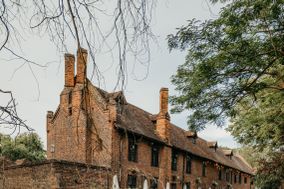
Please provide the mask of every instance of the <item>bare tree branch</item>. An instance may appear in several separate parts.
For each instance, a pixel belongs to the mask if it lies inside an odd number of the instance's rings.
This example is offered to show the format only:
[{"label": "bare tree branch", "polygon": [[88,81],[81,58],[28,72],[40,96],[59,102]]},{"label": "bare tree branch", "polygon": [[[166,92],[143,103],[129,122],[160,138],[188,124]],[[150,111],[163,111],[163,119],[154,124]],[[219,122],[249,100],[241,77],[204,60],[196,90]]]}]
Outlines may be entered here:
[{"label": "bare tree branch", "polygon": [[0,126],[9,127],[7,128],[12,129],[12,134],[17,131],[20,131],[21,128],[24,128],[28,130],[29,131],[30,131],[34,130],[27,125],[26,125],[25,121],[21,119],[17,112],[16,106],[17,107],[16,101],[11,91],[5,91],[1,89],[0,90],[0,94],[3,95],[8,95],[9,97],[8,103],[5,106],[1,104],[0,107]]},{"label": "bare tree branch", "polygon": [[[93,65],[92,75],[97,81],[100,86],[104,79],[96,61],[97,54],[100,52],[106,52],[115,57],[117,68],[117,81],[114,88],[124,89],[127,83],[128,60],[130,59],[133,64],[133,69],[135,69],[137,63],[146,66],[148,71],[150,56],[150,51],[149,44],[151,40],[155,41],[155,37],[152,32],[150,26],[152,18],[152,13],[156,3],[154,0],[117,0],[115,5],[111,5],[112,2],[107,2],[99,0],[34,0],[30,1],[22,0],[0,0],[0,52],[4,50],[8,52],[15,59],[23,61],[15,70],[12,77],[20,69],[25,65],[27,65],[37,84],[38,94],[40,94],[39,86],[33,66],[42,68],[46,67],[46,65],[32,61],[19,53],[17,48],[21,49],[21,42],[25,37],[25,33],[32,33],[41,36],[48,36],[58,50],[68,52],[68,47],[67,43],[74,42],[78,48],[83,47],[88,49],[91,61]],[[99,22],[102,17],[112,21],[113,25],[109,28],[105,28],[105,23]],[[27,127],[19,117],[17,125]],[[8,106],[6,114],[11,110]],[[5,109],[4,105],[2,109],[3,113]],[[19,114],[12,114],[11,115],[16,116]],[[13,118],[15,123],[15,116]]]}]

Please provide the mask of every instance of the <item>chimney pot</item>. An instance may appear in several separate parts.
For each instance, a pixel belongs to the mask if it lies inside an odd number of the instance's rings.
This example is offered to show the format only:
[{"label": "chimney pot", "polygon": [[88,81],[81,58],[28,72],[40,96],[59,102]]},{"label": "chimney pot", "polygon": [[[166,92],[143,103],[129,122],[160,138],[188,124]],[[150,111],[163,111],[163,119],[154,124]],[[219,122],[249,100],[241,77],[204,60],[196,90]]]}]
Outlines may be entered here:
[{"label": "chimney pot", "polygon": [[74,55],[70,54],[66,54],[64,55],[65,63],[65,87],[74,87],[75,83],[74,82],[74,65],[75,59]]},{"label": "chimney pot", "polygon": [[79,48],[77,52],[77,73],[76,82],[79,83],[84,84],[86,79],[87,62],[87,50],[82,48]]}]

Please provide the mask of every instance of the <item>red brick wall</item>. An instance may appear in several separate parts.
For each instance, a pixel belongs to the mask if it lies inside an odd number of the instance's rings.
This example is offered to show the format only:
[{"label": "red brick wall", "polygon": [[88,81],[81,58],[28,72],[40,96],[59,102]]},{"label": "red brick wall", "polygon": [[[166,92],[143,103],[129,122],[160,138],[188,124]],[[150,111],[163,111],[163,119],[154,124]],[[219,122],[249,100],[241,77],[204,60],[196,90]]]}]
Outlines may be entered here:
[{"label": "red brick wall", "polygon": [[[86,162],[86,118],[85,113],[80,107],[80,103],[82,99],[82,92],[79,85],[74,88],[65,88],[61,94],[60,99],[60,103],[59,108],[52,119],[50,124],[47,125],[48,134],[47,139],[48,139],[47,148],[47,155],[48,159],[56,159],[73,161],[82,162]],[[52,153],[52,148],[55,150]],[[72,93],[71,97],[68,96]]]},{"label": "red brick wall", "polygon": [[52,160],[37,164],[32,164],[9,167],[5,169],[2,176],[0,180],[0,189],[31,189],[35,188],[56,189],[66,189],[73,188],[88,189],[93,188],[100,189],[111,188],[112,177],[108,169],[98,167],[90,166],[84,164]]},{"label": "red brick wall", "polygon": [[81,84],[85,83],[86,79],[87,63],[87,51],[85,49],[81,48],[82,49],[78,49],[77,54],[77,76],[76,81],[77,83],[81,83]]},{"label": "red brick wall", "polygon": [[74,75],[75,77],[74,73],[74,69],[75,59],[74,55],[69,54],[65,54],[64,59],[65,57],[65,87],[74,87]]},{"label": "red brick wall", "polygon": [[100,96],[95,88],[89,85],[88,92],[89,90],[88,96],[89,100],[88,107],[91,107],[88,109],[91,120],[90,118],[89,123],[89,128],[88,137],[90,142],[86,144],[90,151],[91,163],[97,165],[102,166],[111,167],[111,157],[112,145],[111,141],[112,130],[114,129],[113,125],[111,121],[111,115],[110,117],[112,107],[107,107],[107,106],[103,99],[99,99]]},{"label": "red brick wall", "polygon": [[[137,138],[139,142],[138,149],[138,162],[132,162],[128,161],[128,138],[126,134],[121,138],[121,166],[117,172],[121,173],[120,178],[121,187],[126,189],[127,185],[127,178],[128,174],[137,174],[137,182],[139,189],[141,185],[141,187],[145,177],[149,180],[155,177],[159,178],[159,183],[158,185],[159,189],[164,188],[167,181],[173,182],[177,183],[177,189],[182,189],[183,183],[191,182],[191,188],[197,189],[196,179],[199,178],[202,180],[201,188],[208,189],[209,187],[213,188],[212,186],[212,182],[215,181],[219,184],[217,188],[226,188],[228,183],[224,179],[220,181],[218,178],[218,170],[213,163],[207,163],[206,168],[206,176],[202,176],[202,162],[204,161],[197,157],[192,156],[192,168],[190,174],[185,173],[185,165],[184,161],[185,156],[185,152],[179,151],[178,156],[178,162],[177,171],[171,171],[171,152],[172,148],[167,146],[161,146],[159,158],[160,158],[160,163],[158,168],[151,166],[151,142],[144,138]],[[250,177],[247,178],[247,184],[244,184],[244,178],[242,175],[242,184],[232,182],[233,189],[250,189]],[[176,180],[173,181],[174,176]],[[234,176],[233,179],[234,182]]]},{"label": "red brick wall", "polygon": [[[76,84],[75,88],[65,87],[61,94],[59,108],[52,117],[50,112],[47,117],[47,159],[58,159],[81,162],[94,164],[100,166],[105,166],[110,167],[111,163],[111,135],[113,127],[109,119],[110,112],[105,105],[100,102],[97,94],[94,88],[84,91],[82,84]],[[52,152],[52,148],[54,148],[54,152]]]}]

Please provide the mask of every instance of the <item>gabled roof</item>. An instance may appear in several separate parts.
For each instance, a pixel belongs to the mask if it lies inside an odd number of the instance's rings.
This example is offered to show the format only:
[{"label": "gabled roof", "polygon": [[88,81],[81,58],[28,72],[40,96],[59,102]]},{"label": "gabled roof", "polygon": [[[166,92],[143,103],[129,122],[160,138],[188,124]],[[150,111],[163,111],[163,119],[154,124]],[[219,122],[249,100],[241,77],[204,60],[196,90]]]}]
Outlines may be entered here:
[{"label": "gabled roof", "polygon": [[210,148],[217,148],[218,146],[218,145],[217,141],[207,141],[207,146]]},{"label": "gabled roof", "polygon": [[[233,156],[229,159],[223,151],[223,150],[218,148],[212,149],[207,145],[217,145],[217,142],[211,143],[205,140],[200,138],[195,134],[178,127],[171,123],[170,125],[171,129],[170,137],[171,145],[176,148],[202,158],[216,162],[229,167],[234,168],[241,171],[249,174],[253,174],[253,170],[244,159],[237,156]],[[115,125],[117,128],[143,136],[147,138],[167,145],[162,138],[160,138],[156,131],[155,119],[156,115],[152,114],[141,109],[125,101],[121,106],[121,110],[120,114],[117,118]],[[110,99],[118,98],[121,94],[123,99],[125,99],[122,92],[108,93],[100,89],[96,88],[102,95],[105,99],[106,102],[110,102]],[[196,143],[194,144],[190,138],[191,137],[196,137]]]}]

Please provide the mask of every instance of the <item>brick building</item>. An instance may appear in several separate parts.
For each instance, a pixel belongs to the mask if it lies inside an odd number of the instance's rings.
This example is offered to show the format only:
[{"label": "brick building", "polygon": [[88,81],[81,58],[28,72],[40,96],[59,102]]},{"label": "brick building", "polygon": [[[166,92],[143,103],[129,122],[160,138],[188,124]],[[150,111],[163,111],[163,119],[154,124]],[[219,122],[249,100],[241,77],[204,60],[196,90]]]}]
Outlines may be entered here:
[{"label": "brick building", "polygon": [[248,189],[253,188],[252,175],[252,168],[245,162],[243,158],[229,150],[219,149],[217,142],[208,142],[198,137],[197,133],[181,129],[170,122],[170,116],[168,112],[168,89],[164,88],[160,89],[160,110],[155,114],[149,113],[127,102],[122,92],[109,93],[96,87],[86,78],[87,62],[87,51],[81,48],[77,53],[77,73],[75,77],[75,55],[65,54],[65,86],[60,95],[60,104],[55,112],[47,111],[47,159],[56,159],[104,167],[111,170],[112,175],[117,175],[120,188],[141,188],[146,179],[150,189],[161,189],[170,186],[171,189],[221,188]]}]

